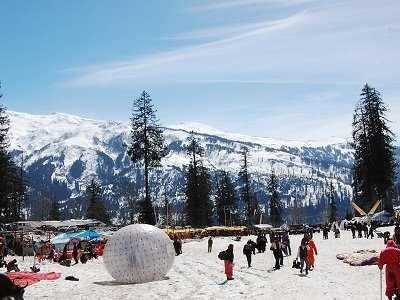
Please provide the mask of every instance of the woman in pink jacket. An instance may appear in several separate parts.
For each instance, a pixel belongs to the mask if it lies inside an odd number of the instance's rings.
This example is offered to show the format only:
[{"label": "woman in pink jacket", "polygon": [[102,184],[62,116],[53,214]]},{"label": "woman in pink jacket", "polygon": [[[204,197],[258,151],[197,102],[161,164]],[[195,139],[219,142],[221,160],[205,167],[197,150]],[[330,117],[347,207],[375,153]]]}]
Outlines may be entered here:
[{"label": "woman in pink jacket", "polygon": [[378,266],[381,271],[383,267],[386,263],[385,277],[386,279],[386,290],[385,295],[389,298],[387,299],[392,299],[392,297],[395,293],[398,294],[397,290],[400,289],[400,249],[397,248],[396,244],[393,240],[389,240],[385,249],[381,251],[378,262]]}]

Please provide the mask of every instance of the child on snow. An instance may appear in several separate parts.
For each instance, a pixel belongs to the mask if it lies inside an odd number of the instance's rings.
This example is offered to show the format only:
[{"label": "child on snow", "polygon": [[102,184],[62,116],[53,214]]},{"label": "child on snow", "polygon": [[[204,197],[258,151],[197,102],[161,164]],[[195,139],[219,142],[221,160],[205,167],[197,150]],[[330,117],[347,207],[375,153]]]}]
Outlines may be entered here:
[{"label": "child on snow", "polygon": [[225,252],[225,257],[224,261],[225,273],[227,277],[227,280],[233,280],[233,262],[234,258],[233,249],[234,245],[233,244],[229,244],[228,248]]}]

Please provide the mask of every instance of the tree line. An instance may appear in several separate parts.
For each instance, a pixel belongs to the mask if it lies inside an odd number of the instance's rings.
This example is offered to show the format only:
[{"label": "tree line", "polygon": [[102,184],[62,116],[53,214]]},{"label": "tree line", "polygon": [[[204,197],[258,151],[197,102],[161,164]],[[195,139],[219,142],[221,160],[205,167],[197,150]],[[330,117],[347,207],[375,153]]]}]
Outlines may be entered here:
[{"label": "tree line", "polygon": [[[249,171],[249,152],[246,147],[242,147],[240,166],[236,178],[224,170],[218,171],[216,178],[212,178],[209,171],[204,164],[204,150],[192,132],[186,142],[187,155],[191,159],[185,169],[185,176],[183,218],[184,223],[196,227],[205,227],[216,223],[226,225],[246,224],[250,225],[260,222],[262,214],[268,214],[268,221],[275,227],[279,227],[283,222],[283,204],[280,199],[279,178],[272,167],[267,183],[268,207],[261,209],[255,192],[252,188],[252,175]],[[352,174],[353,201],[367,212],[377,200],[382,200],[385,209],[393,213],[393,193],[396,176],[395,171],[397,164],[395,159],[393,142],[395,138],[387,125],[386,108],[378,91],[366,84],[363,88],[353,116],[353,134],[354,162]],[[150,173],[159,167],[163,158],[168,154],[160,122],[156,117],[156,112],[149,94],[144,90],[138,98],[133,101],[130,133],[126,153],[135,166],[144,170],[143,193],[128,180],[124,183],[131,196],[123,198],[127,211],[125,218],[129,223],[136,222],[154,224],[158,223],[154,202],[151,196]],[[26,201],[29,184],[23,172],[23,166],[17,167],[8,152],[9,141],[8,136],[10,121],[4,107],[0,104],[0,222],[6,223],[23,219],[23,208]],[[86,188],[87,200],[85,217],[96,219],[111,224],[111,217],[102,198],[103,192],[101,186],[93,178]],[[331,180],[327,194],[327,221],[332,222],[337,219],[336,194]],[[60,218],[59,202],[51,195],[41,195],[48,198],[47,217],[56,220]],[[295,215],[303,205],[296,197],[291,204],[290,212]],[[165,198],[166,218],[172,223],[172,208]],[[235,189],[235,181],[240,183],[239,189]]]},{"label": "tree line", "polygon": [[[8,150],[9,144],[9,138],[8,134],[10,127],[10,119],[6,112],[6,108],[0,102],[0,223],[9,223],[21,219],[23,206],[27,196],[27,184],[25,180],[24,173],[22,166],[17,166],[12,159]],[[3,95],[0,92],[0,101]]]},{"label": "tree line", "polygon": [[[10,223],[26,219],[24,212],[25,205],[28,200],[29,188],[29,179],[24,172],[23,163],[23,158],[20,166],[16,165],[9,152],[10,140],[9,141],[10,119],[4,105],[0,102],[0,223]],[[111,223],[109,214],[103,201],[100,185],[93,179],[86,189],[88,200],[86,212],[86,218],[99,220],[107,224]],[[60,206],[58,201],[50,192],[42,190],[36,193],[37,198],[40,199],[35,207],[40,212],[37,214],[42,216],[41,220],[60,220]],[[3,96],[0,92],[0,100]]]},{"label": "tree line", "polygon": [[[386,109],[378,91],[366,84],[362,90],[353,115],[353,132],[354,164],[352,170],[353,201],[368,211],[378,199],[383,202],[385,210],[393,214],[393,202],[397,163],[395,157],[393,143],[395,139],[387,124]],[[203,163],[204,151],[191,133],[187,146],[187,153],[190,157],[190,162],[186,169],[185,203],[185,218],[187,223],[197,227],[204,227],[212,224],[215,215],[219,224],[242,224],[253,225],[261,212],[256,195],[251,189],[251,175],[248,170],[248,150],[243,146],[241,168],[238,174],[240,185],[238,197],[228,172],[221,170],[216,181],[215,202],[211,201],[211,192],[210,176]],[[144,91],[134,103],[131,137],[131,146],[128,152],[133,162],[144,161],[146,188],[146,196],[143,201],[146,205],[146,210],[141,212],[147,216],[142,220],[148,223],[156,222],[151,203],[148,182],[148,166],[152,164],[158,165],[166,153],[163,143],[162,130],[155,115],[149,94]],[[282,215],[283,207],[279,197],[279,180],[272,168],[267,185],[267,192],[269,196],[269,204],[268,211],[270,223],[278,228],[284,221]],[[326,221],[333,222],[337,220],[337,206],[333,184],[331,179],[327,193],[328,208]],[[240,210],[238,198],[245,204],[243,211]],[[299,206],[295,199],[293,207]]]}]

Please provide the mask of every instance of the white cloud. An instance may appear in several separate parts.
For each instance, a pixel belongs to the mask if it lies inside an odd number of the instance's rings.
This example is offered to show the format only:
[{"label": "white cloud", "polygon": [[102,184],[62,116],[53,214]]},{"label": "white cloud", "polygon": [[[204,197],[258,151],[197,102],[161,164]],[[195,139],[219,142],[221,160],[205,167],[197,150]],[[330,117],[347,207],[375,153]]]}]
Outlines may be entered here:
[{"label": "white cloud", "polygon": [[193,7],[192,10],[205,11],[209,10],[213,10],[230,9],[235,8],[252,7],[256,6],[257,7],[261,5],[270,6],[282,6],[286,7],[316,1],[314,0],[230,0],[228,1],[214,1],[210,3],[201,5],[202,6]]},{"label": "white cloud", "polygon": [[[168,86],[171,91],[173,85],[185,86],[199,84],[199,89],[206,89],[210,86],[244,84],[243,89],[251,89],[253,84],[265,86],[263,93],[252,97],[259,99],[250,105],[247,101],[238,106],[239,98],[227,93],[224,100],[232,103],[229,108],[226,104],[211,109],[196,107],[195,114],[178,103],[179,107],[169,103],[168,113],[173,116],[177,110],[189,120],[210,124],[224,130],[251,133],[258,135],[304,139],[327,135],[349,136],[351,129],[351,116],[360,91],[364,83],[371,84],[381,91],[392,90],[388,105],[391,113],[390,120],[399,119],[398,102],[392,103],[398,90],[400,62],[398,55],[400,44],[400,33],[389,29],[397,26],[400,7],[383,6],[376,2],[370,1],[362,5],[345,1],[314,3],[305,9],[304,5],[277,16],[260,19],[260,15],[248,16],[248,22],[232,20],[221,22],[220,26],[204,28],[168,36],[189,44],[171,51],[150,54],[141,57],[98,65],[79,68],[67,71],[73,76],[66,84],[71,87],[129,87],[133,84],[141,86]],[[268,91],[269,83],[291,92],[278,99]],[[395,133],[399,132],[399,124],[395,123],[392,128]],[[237,123],[238,115],[247,121]],[[326,91],[320,90],[323,85],[329,85]],[[304,88],[297,92],[298,83]],[[244,2],[236,1],[237,8]]]},{"label": "white cloud", "polygon": [[178,34],[174,37],[186,38],[191,35],[194,39],[211,38],[215,41],[184,47],[171,51],[153,54],[128,60],[75,69],[72,78],[67,84],[74,87],[91,86],[121,86],[129,84],[133,81],[146,83],[225,82],[278,82],[319,84],[323,83],[336,84],[358,84],[362,82],[382,82],[390,84],[398,81],[400,62],[397,58],[400,39],[395,39],[394,34],[387,29],[397,18],[399,9],[385,9],[381,7],[348,5],[344,2],[337,4],[323,5],[293,14],[289,17],[278,19],[236,24],[198,30],[191,33]]}]

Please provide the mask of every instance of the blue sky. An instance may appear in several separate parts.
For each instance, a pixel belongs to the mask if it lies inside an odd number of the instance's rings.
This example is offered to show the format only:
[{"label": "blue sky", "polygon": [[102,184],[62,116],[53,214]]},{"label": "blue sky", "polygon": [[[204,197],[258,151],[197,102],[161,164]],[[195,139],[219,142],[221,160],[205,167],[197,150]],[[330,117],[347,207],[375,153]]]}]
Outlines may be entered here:
[{"label": "blue sky", "polygon": [[363,85],[367,83],[379,90],[388,110],[389,126],[396,135],[400,134],[400,2],[390,1],[235,0],[223,1],[194,0],[124,1],[85,0],[55,1],[50,0],[18,1],[1,0],[0,5],[0,79],[2,83],[3,104],[10,110],[39,114],[65,112],[88,118],[124,121],[129,121],[133,101],[144,89],[150,94],[161,124],[166,126],[184,122],[200,122],[224,131],[259,136],[299,140],[319,139],[334,136],[350,138],[352,115]]}]

